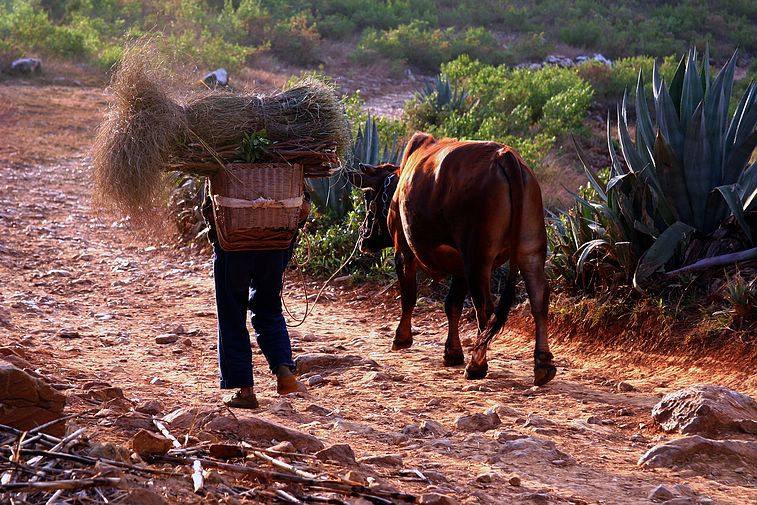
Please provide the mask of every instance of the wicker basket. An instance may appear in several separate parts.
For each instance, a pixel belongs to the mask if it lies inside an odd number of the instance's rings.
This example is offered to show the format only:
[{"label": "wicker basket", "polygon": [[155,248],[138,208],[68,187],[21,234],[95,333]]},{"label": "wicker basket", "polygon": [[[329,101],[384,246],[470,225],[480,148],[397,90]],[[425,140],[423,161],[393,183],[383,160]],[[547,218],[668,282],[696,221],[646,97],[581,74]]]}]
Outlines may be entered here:
[{"label": "wicker basket", "polygon": [[226,165],[225,169],[210,178],[210,191],[213,202],[213,212],[220,246],[226,251],[253,250],[279,250],[288,248],[294,236],[303,199],[304,189],[303,168],[300,164],[272,163]]}]

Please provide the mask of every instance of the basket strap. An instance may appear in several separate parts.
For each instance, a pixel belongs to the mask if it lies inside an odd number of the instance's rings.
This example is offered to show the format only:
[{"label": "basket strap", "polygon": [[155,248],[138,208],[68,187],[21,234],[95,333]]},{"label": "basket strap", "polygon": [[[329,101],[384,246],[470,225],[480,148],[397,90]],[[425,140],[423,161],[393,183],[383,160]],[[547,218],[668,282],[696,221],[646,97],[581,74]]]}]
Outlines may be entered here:
[{"label": "basket strap", "polygon": [[219,195],[213,195],[213,201],[217,207],[244,208],[298,208],[302,206],[303,202],[303,196],[295,197],[282,200],[269,199],[261,197],[254,200],[250,200],[226,197]]}]

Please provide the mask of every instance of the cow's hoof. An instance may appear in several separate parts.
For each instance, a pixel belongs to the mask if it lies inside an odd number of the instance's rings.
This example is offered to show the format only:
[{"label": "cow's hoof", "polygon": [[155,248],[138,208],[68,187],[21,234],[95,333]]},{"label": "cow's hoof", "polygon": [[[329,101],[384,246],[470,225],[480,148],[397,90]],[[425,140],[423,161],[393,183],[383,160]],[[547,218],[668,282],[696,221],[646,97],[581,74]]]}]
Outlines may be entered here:
[{"label": "cow's hoof", "polygon": [[464,377],[468,380],[477,380],[485,378],[487,374],[488,370],[488,363],[480,367],[473,367],[469,364],[467,368],[466,366]]},{"label": "cow's hoof", "polygon": [[466,363],[465,362],[464,354],[460,353],[461,354],[448,354],[445,350],[444,357],[444,365],[449,367],[462,365]]},{"label": "cow's hoof", "polygon": [[541,386],[550,382],[556,375],[557,368],[552,364],[553,355],[548,352],[536,352],[534,358],[534,386]]},{"label": "cow's hoof", "polygon": [[413,339],[405,340],[400,340],[394,339],[392,343],[392,350],[396,350],[405,349],[411,347],[413,343]]}]

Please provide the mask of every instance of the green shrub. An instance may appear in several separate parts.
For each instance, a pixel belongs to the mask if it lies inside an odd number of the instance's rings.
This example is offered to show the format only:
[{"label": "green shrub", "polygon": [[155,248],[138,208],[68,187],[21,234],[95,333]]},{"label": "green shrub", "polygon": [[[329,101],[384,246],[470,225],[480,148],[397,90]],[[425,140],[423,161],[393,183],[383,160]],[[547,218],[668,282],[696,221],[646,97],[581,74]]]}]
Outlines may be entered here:
[{"label": "green shrub", "polygon": [[291,63],[303,65],[311,65],[320,61],[319,52],[321,40],[315,24],[305,13],[300,13],[286,20],[277,23],[271,35],[271,47],[273,52],[282,59]]},{"label": "green shrub", "polygon": [[578,18],[566,21],[559,30],[559,39],[566,44],[577,47],[586,48],[596,47],[600,41],[602,36],[602,29],[599,21],[595,19]]},{"label": "green shrub", "polygon": [[102,69],[107,71],[113,68],[116,63],[118,63],[123,55],[124,50],[122,45],[110,45],[102,49],[97,56],[97,65]]},{"label": "green shrub", "polygon": [[553,49],[553,45],[546,38],[543,32],[537,33],[533,32],[521,36],[511,43],[506,52],[506,60],[509,64],[514,65],[524,62],[533,61],[543,61]]},{"label": "green shrub", "polygon": [[357,28],[357,24],[350,18],[341,14],[330,14],[318,20],[318,28],[319,32],[323,38],[340,40],[345,39],[353,34]]}]

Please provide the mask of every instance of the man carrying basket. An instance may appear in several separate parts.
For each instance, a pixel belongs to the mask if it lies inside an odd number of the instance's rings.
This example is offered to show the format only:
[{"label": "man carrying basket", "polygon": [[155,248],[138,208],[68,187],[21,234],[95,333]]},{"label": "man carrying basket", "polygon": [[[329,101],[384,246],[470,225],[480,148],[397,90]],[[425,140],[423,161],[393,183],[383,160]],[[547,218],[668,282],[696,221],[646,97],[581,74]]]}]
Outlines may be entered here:
[{"label": "man carrying basket", "polygon": [[[253,389],[252,356],[249,333],[246,324],[247,310],[251,312],[250,320],[255,332],[256,341],[266,359],[271,371],[276,375],[278,394],[285,395],[294,392],[306,392],[306,387],[293,376],[295,366],[292,355],[290,338],[282,312],[281,296],[284,271],[293,254],[296,238],[296,230],[287,248],[266,250],[226,250],[219,239],[218,230],[218,206],[214,212],[213,190],[209,190],[203,208],[203,214],[208,224],[208,238],[214,248],[214,278],[218,325],[218,355],[221,389],[238,389],[235,393],[224,397],[223,402],[227,407],[253,409],[259,406]],[[299,208],[298,227],[303,226],[310,212],[309,198],[306,193]]]}]

